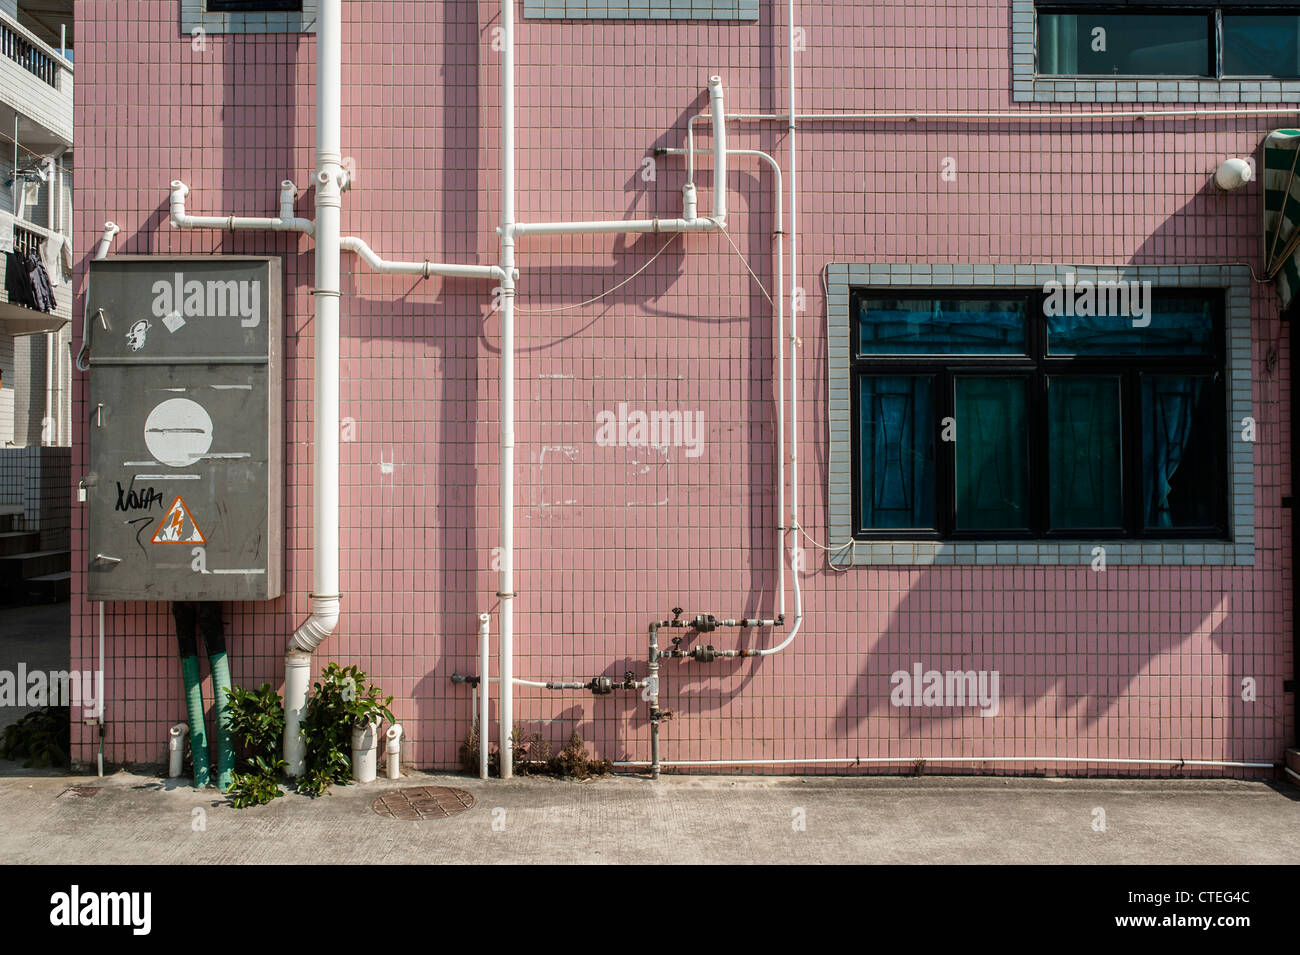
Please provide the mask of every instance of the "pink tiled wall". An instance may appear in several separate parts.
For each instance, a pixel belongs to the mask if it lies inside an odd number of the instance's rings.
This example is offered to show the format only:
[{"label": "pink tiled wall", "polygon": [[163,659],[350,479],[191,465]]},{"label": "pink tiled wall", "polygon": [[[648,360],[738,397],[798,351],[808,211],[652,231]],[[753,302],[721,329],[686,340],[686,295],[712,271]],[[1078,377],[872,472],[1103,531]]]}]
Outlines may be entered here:
[{"label": "pink tiled wall", "polygon": [[[804,583],[808,614],[798,644],[773,659],[665,666],[665,759],[1012,756],[1276,761],[1291,737],[1289,552],[1288,347],[1271,288],[1253,295],[1257,554],[1255,567],[891,567],[831,570],[815,561]],[[723,236],[677,237],[643,274],[596,304],[560,311],[621,283],[666,243],[662,236],[521,239],[518,347],[517,676],[539,679],[644,673],[646,624],[675,605],[724,616],[773,611],[773,318],[764,295]],[[806,124],[800,134],[801,391],[803,524],[818,541],[828,540],[825,304],[820,273],[827,262],[1259,263],[1258,187],[1224,198],[1206,185],[1221,158],[1255,153],[1274,121],[1253,118],[1156,122],[929,122]],[[345,256],[342,415],[355,420],[355,440],[343,445],[343,620],[316,659],[359,663],[392,695],[416,765],[450,767],[469,725],[469,692],[448,678],[476,670],[476,614],[495,609],[499,317],[482,282],[376,276]],[[314,37],[210,36],[203,52],[179,34],[176,2],[77,2],[78,290],[104,219],[122,224],[117,253],[278,253],[285,263],[287,597],[227,608],[235,682],[281,684],[285,639],[307,612],[311,551],[312,246],[299,237],[171,231],[166,217],[167,181],[186,180],[193,214],[273,214],[280,179],[307,184],[313,158]],[[639,174],[653,146],[683,144],[686,118],[707,106],[706,77],[722,74],[731,111],[781,111],[785,100],[784,4],[763,4],[759,23],[519,22],[519,213],[522,221],[679,215],[682,160],[661,158],[654,182]],[[497,3],[345,2],[344,129],[356,185],[345,198],[344,227],[387,257],[495,263],[500,203]],[[799,3],[807,48],[798,60],[802,110],[1010,110],[1009,3],[999,0]],[[165,604],[108,605],[108,761],[162,762],[168,725],[182,716],[180,675]],[[519,689],[517,719],[561,745],[575,726],[602,756],[647,759],[646,707],[635,694],[597,697]],[[935,669],[997,669],[1002,675],[1002,712],[985,720],[970,709],[893,709],[888,674],[918,662]],[[703,412],[708,432],[701,457],[597,446],[595,416],[618,407]],[[772,285],[772,176],[751,161],[735,161],[729,233],[762,281]],[[731,129],[731,146],[766,149],[787,163],[784,124],[747,123]],[[92,663],[95,616],[74,586],[73,665]],[[1099,768],[1028,760],[1015,770],[1089,772]],[[91,761],[97,739],[76,725],[76,757]],[[748,631],[742,644],[770,645],[780,634]],[[957,181],[939,178],[944,157],[957,159]],[[702,159],[701,205],[707,209],[710,160]],[[1241,700],[1242,678],[1257,680],[1258,700]],[[84,380],[78,380],[76,421],[86,421]],[[75,512],[75,545],[84,548],[84,512]],[[73,474],[85,467],[80,429]]]}]

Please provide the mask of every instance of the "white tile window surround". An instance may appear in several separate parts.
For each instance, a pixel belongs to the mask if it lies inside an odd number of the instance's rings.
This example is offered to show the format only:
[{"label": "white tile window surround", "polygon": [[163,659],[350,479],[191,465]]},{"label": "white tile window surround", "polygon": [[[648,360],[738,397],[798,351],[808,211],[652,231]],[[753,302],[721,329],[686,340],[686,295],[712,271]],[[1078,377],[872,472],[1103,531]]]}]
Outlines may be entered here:
[{"label": "white tile window surround", "polygon": [[301,12],[212,12],[208,11],[205,0],[180,0],[180,24],[182,33],[191,34],[197,29],[212,34],[265,33],[316,33],[317,0],[303,0]]},{"label": "white tile window surround", "polygon": [[[1235,103],[1300,103],[1300,80],[1236,79],[1177,79],[1130,77],[1114,78],[1076,78],[1065,76],[1039,76],[1036,67],[1036,0],[1012,0],[1011,22],[1012,99],[1018,102],[1078,103]],[[1261,6],[1267,6],[1267,0],[1261,0]]]},{"label": "white tile window surround", "polygon": [[590,19],[694,19],[717,20],[758,20],[758,0],[524,0],[524,14],[525,18]]},{"label": "white tile window surround", "polygon": [[1107,565],[1255,565],[1254,458],[1252,442],[1232,439],[1228,459],[1230,540],[1180,540],[1012,541],[982,542],[858,540],[852,547],[853,423],[851,418],[850,289],[1041,289],[1046,281],[1066,281],[1067,272],[1082,280],[1150,281],[1153,286],[1223,289],[1227,376],[1227,422],[1230,434],[1240,434],[1240,420],[1252,414],[1250,273],[1245,266],[1123,266],[1112,268],[1066,265],[986,265],[829,264],[828,295],[830,456],[828,497],[832,559],[837,566],[890,564],[1085,565],[1093,560],[1093,547],[1104,546]]}]

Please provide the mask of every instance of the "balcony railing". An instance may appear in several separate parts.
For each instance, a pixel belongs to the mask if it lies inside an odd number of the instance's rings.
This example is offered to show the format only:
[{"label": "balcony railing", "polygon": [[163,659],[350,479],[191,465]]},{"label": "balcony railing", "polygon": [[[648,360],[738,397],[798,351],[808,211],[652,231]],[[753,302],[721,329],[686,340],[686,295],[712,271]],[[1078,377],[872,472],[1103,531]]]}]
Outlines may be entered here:
[{"label": "balcony railing", "polygon": [[54,58],[34,45],[4,22],[0,20],[0,53],[17,63],[52,87],[58,89],[58,76],[61,67]]}]

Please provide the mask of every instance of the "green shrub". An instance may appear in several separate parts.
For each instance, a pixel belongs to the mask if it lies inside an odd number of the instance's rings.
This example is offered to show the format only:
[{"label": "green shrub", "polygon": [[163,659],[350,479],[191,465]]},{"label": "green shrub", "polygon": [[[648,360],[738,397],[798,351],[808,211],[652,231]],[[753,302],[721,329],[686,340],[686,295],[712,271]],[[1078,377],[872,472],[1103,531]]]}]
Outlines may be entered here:
[{"label": "green shrub", "polygon": [[330,663],[313,689],[305,709],[300,731],[306,751],[305,772],[298,780],[298,792],[313,798],[327,793],[332,784],[346,785],[350,782],[351,768],[350,756],[352,728],[382,719],[395,721],[389,706],[393,697],[382,697],[380,689],[367,683],[367,674],[355,666],[341,667],[336,663]]},{"label": "green shrub", "polygon": [[48,707],[29,713],[5,729],[0,745],[0,755],[7,759],[24,758],[24,767],[67,767],[70,763],[70,709],[66,707]]},{"label": "green shrub", "polygon": [[227,690],[227,721],[238,750],[239,759],[232,783],[226,793],[235,809],[263,805],[282,795],[279,779],[286,764],[279,752],[285,726],[284,708],[282,699],[267,682],[253,692],[236,686]]}]

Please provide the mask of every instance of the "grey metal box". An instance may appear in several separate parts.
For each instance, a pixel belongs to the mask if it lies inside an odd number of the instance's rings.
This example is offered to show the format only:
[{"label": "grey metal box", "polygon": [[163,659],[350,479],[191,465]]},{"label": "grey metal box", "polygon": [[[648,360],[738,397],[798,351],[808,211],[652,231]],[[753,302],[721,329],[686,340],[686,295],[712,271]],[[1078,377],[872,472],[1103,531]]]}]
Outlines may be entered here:
[{"label": "grey metal box", "polygon": [[89,436],[87,597],[102,600],[267,600],[283,592],[282,280],[279,259],[241,256],[118,256],[91,263],[89,276],[90,372],[87,432]]}]

